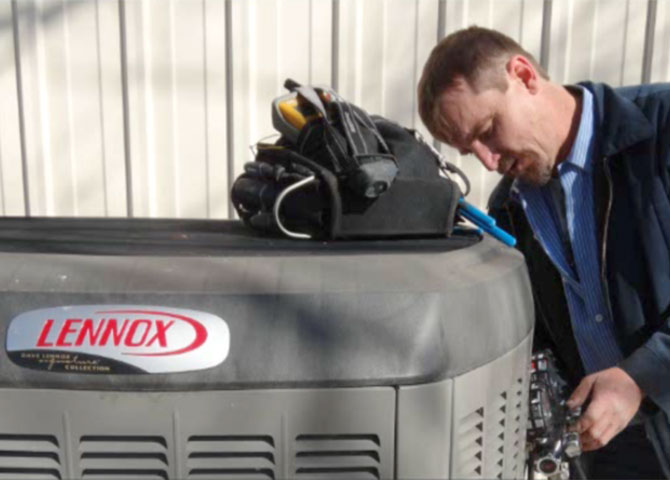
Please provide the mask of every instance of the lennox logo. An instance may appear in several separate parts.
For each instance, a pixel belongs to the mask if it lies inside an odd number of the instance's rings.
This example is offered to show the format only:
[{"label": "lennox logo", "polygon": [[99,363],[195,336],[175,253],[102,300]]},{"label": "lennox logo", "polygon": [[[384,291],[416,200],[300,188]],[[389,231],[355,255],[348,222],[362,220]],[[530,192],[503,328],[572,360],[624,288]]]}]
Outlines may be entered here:
[{"label": "lennox logo", "polygon": [[[45,354],[39,352],[79,354],[87,360],[125,365],[150,373],[187,371],[212,367],[220,363],[226,358],[230,343],[228,326],[224,320],[212,314],[190,310],[160,307],[112,305],[94,305],[50,308],[23,313],[12,320],[7,335],[7,349],[9,353],[20,352],[23,359],[43,359]],[[10,356],[18,363],[28,363],[16,360],[17,354]],[[64,362],[69,362],[72,357],[66,355]],[[62,368],[72,371],[74,367]],[[40,368],[32,364],[26,366]]]},{"label": "lennox logo", "polygon": [[[199,348],[207,339],[207,329],[195,319],[180,315],[157,311],[131,310],[109,310],[111,311],[94,312],[98,315],[93,318],[66,318],[58,331],[53,328],[55,320],[50,318],[45,322],[35,346],[39,348],[55,348],[60,349],[86,345],[94,347],[103,347],[109,345],[116,347],[130,347],[121,352],[126,355],[157,356],[179,355]],[[194,337],[191,343],[181,348],[162,351],[139,353],[129,349],[140,349],[145,350],[149,347],[155,347],[151,350],[168,349],[168,330],[174,326],[175,322],[185,322],[194,330]],[[171,344],[183,342],[183,338],[180,334],[180,338],[171,337]]]}]

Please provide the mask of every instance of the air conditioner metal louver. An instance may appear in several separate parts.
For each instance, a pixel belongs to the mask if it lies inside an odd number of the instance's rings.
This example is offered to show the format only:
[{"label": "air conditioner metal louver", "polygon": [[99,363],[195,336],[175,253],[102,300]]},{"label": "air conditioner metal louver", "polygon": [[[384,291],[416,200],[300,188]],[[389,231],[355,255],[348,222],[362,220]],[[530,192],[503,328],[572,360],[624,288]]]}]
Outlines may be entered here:
[{"label": "air conditioner metal louver", "polygon": [[523,378],[518,378],[515,385],[515,391],[512,397],[512,409],[509,413],[511,419],[511,423],[513,436],[513,446],[512,461],[513,459],[512,472],[515,474],[519,472],[519,466],[523,461],[526,429],[524,423],[527,417],[526,412],[526,399],[524,394],[526,386]]},{"label": "air conditioner metal louver", "polygon": [[295,476],[302,479],[331,479],[336,478],[359,479],[380,479],[380,440],[378,435],[370,434],[343,434],[341,435],[300,435],[296,437],[295,450]]},{"label": "air conditioner metal louver", "polygon": [[228,436],[190,436],[187,443],[188,461],[188,479],[197,479],[213,478],[220,479],[274,479],[276,470],[275,457],[275,443],[273,437],[268,435],[249,436],[243,435],[232,435]]},{"label": "air conditioner metal louver", "polygon": [[79,447],[81,475],[83,479],[117,479],[128,480],[132,479],[145,480],[168,480],[167,442],[162,436],[95,436],[81,436]]},{"label": "air conditioner metal louver", "polygon": [[503,392],[495,397],[489,409],[490,415],[486,436],[486,443],[489,453],[486,460],[485,472],[491,472],[490,474],[496,478],[503,478],[503,467],[505,455],[505,431],[507,412],[507,392]]},{"label": "air conditioner metal louver", "polygon": [[5,480],[41,479],[48,480],[62,480],[62,470],[59,443],[56,437],[51,435],[44,435],[0,434],[0,479]]},{"label": "air conditioner metal louver", "polygon": [[459,476],[465,478],[474,478],[481,477],[482,473],[482,468],[484,424],[484,408],[481,407],[461,419],[457,426],[458,444],[457,443],[459,464],[457,470]]}]

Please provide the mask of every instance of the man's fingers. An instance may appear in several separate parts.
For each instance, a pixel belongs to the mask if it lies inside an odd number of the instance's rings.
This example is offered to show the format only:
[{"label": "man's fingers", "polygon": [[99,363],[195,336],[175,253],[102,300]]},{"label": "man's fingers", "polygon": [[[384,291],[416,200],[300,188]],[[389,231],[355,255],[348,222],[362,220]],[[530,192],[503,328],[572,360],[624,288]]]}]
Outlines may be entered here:
[{"label": "man's fingers", "polygon": [[607,424],[607,426],[601,430],[591,429],[580,436],[581,445],[583,451],[590,451],[598,449],[608,444],[611,439],[617,434],[619,430],[617,422],[612,422]]},{"label": "man's fingers", "polygon": [[593,431],[594,427],[596,432],[603,431],[611,419],[607,418],[608,404],[604,400],[594,397],[586,410],[579,419],[577,423],[577,432],[581,434],[589,430]]},{"label": "man's fingers", "polygon": [[576,430],[579,434],[585,451],[597,449],[605,445],[628,424],[638,409],[642,398],[642,392],[632,379],[624,371],[617,367],[613,367],[596,373],[584,378],[572,395],[568,403],[569,406],[581,406],[590,395],[590,403],[578,421]]},{"label": "man's fingers", "polygon": [[594,383],[596,379],[596,375],[589,375],[583,379],[574,391],[570,397],[567,401],[568,408],[575,408],[580,406],[584,404],[590,393]]},{"label": "man's fingers", "polygon": [[604,434],[614,427],[615,423],[611,416],[603,416],[600,420],[596,422],[587,430],[581,436],[586,440],[599,440],[603,438]]}]

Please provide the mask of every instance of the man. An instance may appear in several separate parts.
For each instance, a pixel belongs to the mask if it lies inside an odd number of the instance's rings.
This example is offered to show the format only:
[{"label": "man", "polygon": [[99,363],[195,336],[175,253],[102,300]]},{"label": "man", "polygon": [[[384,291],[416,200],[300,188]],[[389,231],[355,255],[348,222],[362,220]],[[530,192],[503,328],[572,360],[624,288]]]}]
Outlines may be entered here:
[{"label": "man", "polygon": [[602,84],[587,83],[565,87],[553,82],[533,58],[511,39],[495,31],[470,26],[445,38],[435,47],[424,68],[418,91],[420,116],[433,135],[465,154],[474,154],[486,168],[505,175],[491,197],[490,206],[499,223],[514,234],[527,261],[537,307],[535,348],[552,347],[576,387],[567,403],[584,408],[577,426],[592,478],[660,478],[670,474],[670,322],[670,85],[643,86],[614,89]]}]

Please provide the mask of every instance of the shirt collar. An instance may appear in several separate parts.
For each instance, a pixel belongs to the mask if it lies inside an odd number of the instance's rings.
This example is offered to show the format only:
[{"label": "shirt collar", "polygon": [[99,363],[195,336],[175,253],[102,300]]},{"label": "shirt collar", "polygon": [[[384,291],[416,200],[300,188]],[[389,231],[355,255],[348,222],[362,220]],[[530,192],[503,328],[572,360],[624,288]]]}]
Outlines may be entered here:
[{"label": "shirt collar", "polygon": [[581,90],[582,100],[581,113],[578,131],[570,151],[566,158],[557,168],[560,173],[568,164],[587,172],[592,172],[592,163],[590,160],[590,148],[594,133],[594,129],[593,94],[587,89],[581,86],[576,86]]}]

